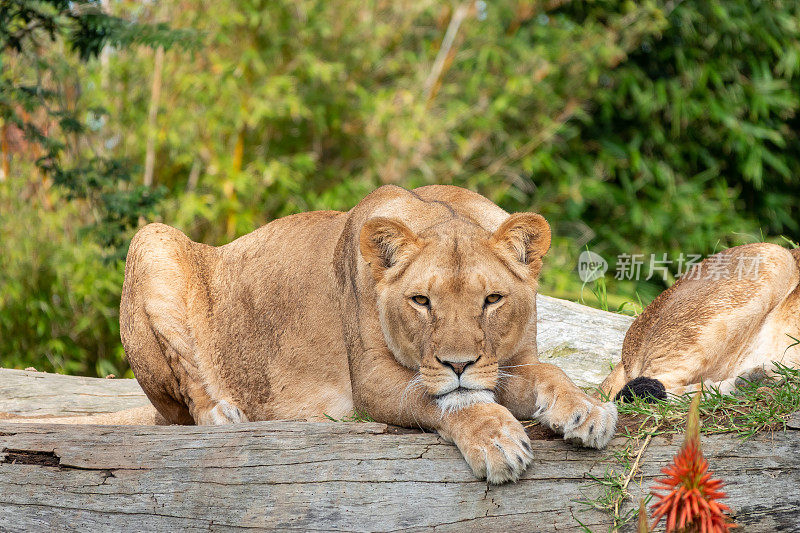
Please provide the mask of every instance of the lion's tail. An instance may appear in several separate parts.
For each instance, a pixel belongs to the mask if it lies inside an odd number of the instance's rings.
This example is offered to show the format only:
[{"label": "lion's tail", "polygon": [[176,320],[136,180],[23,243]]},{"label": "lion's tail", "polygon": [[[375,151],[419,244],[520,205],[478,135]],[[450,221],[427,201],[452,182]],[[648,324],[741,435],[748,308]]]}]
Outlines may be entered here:
[{"label": "lion's tail", "polygon": [[2,422],[19,423],[56,424],[85,424],[108,425],[168,425],[168,422],[158,413],[154,407],[150,405],[144,406],[111,413],[107,413],[83,416],[61,417],[30,417],[10,418]]},{"label": "lion's tail", "polygon": [[628,380],[625,368],[622,362],[620,361],[599,387],[603,395],[613,400],[620,390],[624,387]]}]

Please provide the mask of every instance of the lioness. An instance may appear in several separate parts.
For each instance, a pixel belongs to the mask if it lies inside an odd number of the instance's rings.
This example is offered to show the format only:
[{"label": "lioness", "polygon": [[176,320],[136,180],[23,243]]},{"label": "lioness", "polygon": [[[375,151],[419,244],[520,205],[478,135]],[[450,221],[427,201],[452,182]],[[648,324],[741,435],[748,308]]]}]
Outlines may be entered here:
[{"label": "lioness", "polygon": [[690,270],[671,287],[654,300],[632,324],[624,340],[621,361],[601,385],[601,390],[612,397],[622,391],[623,398],[632,395],[666,398],[666,392],[678,395],[699,390],[701,381],[725,394],[734,391],[738,377],[753,378],[774,372],[773,360],[795,368],[800,367],[800,280],[800,249],[789,250],[773,244],[757,243],[730,248],[710,257]]},{"label": "lioness", "polygon": [[132,369],[149,399],[168,422],[183,424],[216,424],[275,419],[342,417],[356,409],[383,423],[430,428],[457,445],[475,475],[495,484],[517,479],[533,459],[530,442],[518,419],[536,419],[587,446],[603,448],[614,434],[618,412],[613,403],[600,403],[577,388],[558,367],[537,361],[536,332],[537,279],[550,242],[550,227],[541,216],[527,212],[510,215],[477,193],[451,186],[429,186],[410,191],[386,185],[374,191],[349,212],[312,212],[281,218],[219,249],[190,241],[182,232],[161,224],[149,224],[136,234],[128,252],[121,306],[121,337]]}]

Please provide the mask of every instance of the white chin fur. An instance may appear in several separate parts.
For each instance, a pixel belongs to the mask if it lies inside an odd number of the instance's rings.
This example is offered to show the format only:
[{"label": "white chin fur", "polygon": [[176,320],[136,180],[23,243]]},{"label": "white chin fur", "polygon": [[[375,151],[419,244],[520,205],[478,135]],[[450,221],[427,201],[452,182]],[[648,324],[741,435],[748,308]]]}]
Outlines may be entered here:
[{"label": "white chin fur", "polygon": [[479,390],[464,390],[462,389],[451,392],[436,399],[436,403],[443,413],[447,413],[454,412],[474,404],[485,403],[495,403],[494,392],[485,389]]}]

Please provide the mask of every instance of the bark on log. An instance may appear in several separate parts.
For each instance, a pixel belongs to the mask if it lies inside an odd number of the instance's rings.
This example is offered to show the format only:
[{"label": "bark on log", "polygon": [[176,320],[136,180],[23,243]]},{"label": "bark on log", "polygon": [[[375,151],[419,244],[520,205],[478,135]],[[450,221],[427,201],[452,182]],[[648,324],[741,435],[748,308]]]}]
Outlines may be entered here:
[{"label": "bark on log", "polygon": [[[218,427],[146,427],[42,425],[0,423],[0,528],[4,531],[180,531],[256,528],[362,531],[395,531],[399,530],[582,531],[581,523],[593,531],[609,530],[610,517],[579,502],[596,497],[601,489],[589,476],[602,477],[611,460],[609,452],[582,449],[559,440],[533,440],[536,461],[517,484],[491,487],[473,478],[457,449],[429,433],[398,434],[384,424],[275,422]],[[765,435],[743,442],[729,436],[704,437],[703,447],[717,476],[727,481],[728,502],[745,531],[797,531],[800,527],[798,481],[800,477],[800,441],[796,430],[785,434]],[[636,476],[629,487],[632,497],[621,509],[625,513],[651,488],[654,475],[669,462],[681,439],[655,438],[642,456],[643,477]]]},{"label": "bark on log", "polygon": [[595,309],[579,304],[546,296],[539,295],[537,301],[537,346],[540,360],[558,365],[579,387],[597,387],[609,373],[613,365],[620,360],[624,336],[633,321],[631,317]]},{"label": "bark on log", "polygon": [[43,418],[78,416],[121,411],[150,404],[135,379],[104,379],[70,376],[31,371],[0,369],[0,420],[20,417]]}]

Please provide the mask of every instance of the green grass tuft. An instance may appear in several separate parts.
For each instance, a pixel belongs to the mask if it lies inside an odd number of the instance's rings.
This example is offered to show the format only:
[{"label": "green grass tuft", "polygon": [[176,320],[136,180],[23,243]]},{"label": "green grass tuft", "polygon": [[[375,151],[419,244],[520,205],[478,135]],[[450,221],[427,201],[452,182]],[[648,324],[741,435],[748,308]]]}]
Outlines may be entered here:
[{"label": "green grass tuft", "polygon": [[[700,407],[703,434],[733,433],[744,439],[749,438],[761,431],[785,429],[786,419],[791,413],[800,410],[800,369],[794,369],[775,362],[775,375],[752,381],[740,379],[740,384],[734,392],[726,395],[713,388],[704,389]],[[622,427],[622,435],[628,438],[642,438],[648,434],[655,435],[670,433],[682,433],[692,395],[673,396],[667,401],[645,402],[638,398],[633,402],[618,404],[620,416],[633,415],[641,422],[636,428]]]},{"label": "green grass tuft", "polygon": [[336,419],[325,413],[323,413],[326,418],[331,421],[336,422],[357,422],[361,423],[368,422],[376,422],[370,415],[366,413],[362,413],[356,410],[354,410],[352,414],[346,416],[340,419]]}]

